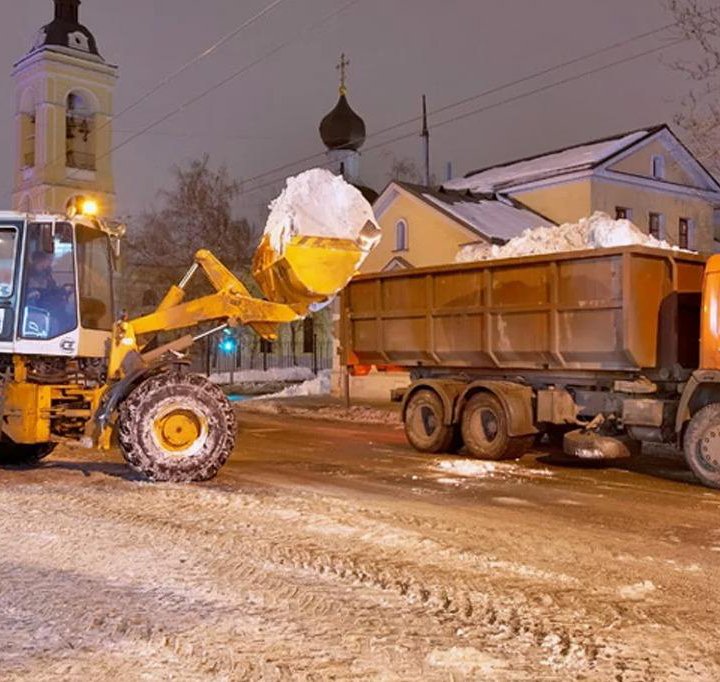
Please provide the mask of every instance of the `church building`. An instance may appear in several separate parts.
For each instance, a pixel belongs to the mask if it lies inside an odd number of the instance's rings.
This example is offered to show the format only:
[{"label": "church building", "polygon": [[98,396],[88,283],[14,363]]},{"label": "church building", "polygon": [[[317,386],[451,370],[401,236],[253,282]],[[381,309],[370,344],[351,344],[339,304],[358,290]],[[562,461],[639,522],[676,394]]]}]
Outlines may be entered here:
[{"label": "church building", "polygon": [[117,76],[117,67],[107,63],[99,51],[96,39],[89,29],[80,23],[79,12],[80,0],[54,0],[54,19],[38,31],[30,51],[15,64],[13,74],[16,88],[15,103],[15,120],[17,143],[13,191],[13,209],[23,211],[64,213],[69,203],[79,196],[95,199],[103,216],[113,216],[115,212],[115,189],[111,162],[113,97]]},{"label": "church building", "polygon": [[366,126],[364,121],[352,108],[347,99],[347,68],[350,64],[344,53],[337,68],[341,75],[338,101],[334,109],[322,119],[319,129],[321,138],[327,149],[328,162],[324,165],[334,173],[343,176],[345,180],[356,187],[372,205],[379,195],[371,188],[362,184],[360,177],[360,149],[366,141]]}]

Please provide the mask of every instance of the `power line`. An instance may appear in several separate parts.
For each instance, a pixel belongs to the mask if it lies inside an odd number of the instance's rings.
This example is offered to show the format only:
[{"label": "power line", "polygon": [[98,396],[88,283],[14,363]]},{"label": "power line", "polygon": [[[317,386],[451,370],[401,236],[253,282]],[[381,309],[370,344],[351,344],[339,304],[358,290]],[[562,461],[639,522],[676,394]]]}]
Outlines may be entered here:
[{"label": "power line", "polygon": [[[655,35],[677,27],[677,23],[673,22],[649,31],[634,35],[628,38],[533,73],[499,85],[433,110],[428,115],[433,116],[516,86],[557,71]],[[303,164],[325,156],[325,152],[319,152],[282,165],[249,178],[244,182],[254,182],[297,165]],[[420,121],[421,116],[414,116],[377,131],[367,136],[368,140],[413,123]],[[679,43],[674,42],[658,48],[665,49]],[[705,14],[713,12],[720,8],[716,7]],[[689,38],[683,38],[681,42]],[[366,152],[370,150],[366,148]]]},{"label": "power line", "polygon": [[[116,113],[95,130],[95,135],[114,123],[122,116],[134,109],[177,78],[193,66],[208,57],[252,25],[256,23],[278,6],[288,0],[275,0],[208,47],[203,50],[174,71],[161,78],[156,84],[127,106]],[[64,155],[59,155],[47,165],[53,165],[62,160]],[[67,177],[73,177],[72,173]]]},{"label": "power line", "polygon": [[[514,96],[470,111],[440,122],[428,125],[430,129],[436,129],[479,114],[532,96],[615,67],[650,55],[686,42],[689,38],[681,38],[664,45],[654,47],[632,56],[626,57],[615,61],[554,82]],[[371,152],[391,144],[416,136],[418,132],[415,131],[403,134],[364,149],[364,153]],[[242,192],[242,197],[260,190],[283,182],[284,178],[267,182],[248,190]],[[251,182],[259,178],[305,161],[301,160],[278,168],[274,170],[247,180],[244,182]],[[330,165],[331,162],[326,162],[320,166]],[[307,158],[316,158],[318,154]],[[444,107],[445,111],[451,107]]]},{"label": "power line", "polygon": [[[299,40],[304,34],[313,30],[346,10],[353,5],[357,4],[361,0],[350,0],[343,5],[302,30],[292,38],[275,47],[200,93],[192,97],[135,133],[103,154],[96,157],[96,160],[106,158],[174,116],[182,112],[211,93],[239,77],[256,66]],[[73,177],[73,173],[69,173],[68,177]]]}]

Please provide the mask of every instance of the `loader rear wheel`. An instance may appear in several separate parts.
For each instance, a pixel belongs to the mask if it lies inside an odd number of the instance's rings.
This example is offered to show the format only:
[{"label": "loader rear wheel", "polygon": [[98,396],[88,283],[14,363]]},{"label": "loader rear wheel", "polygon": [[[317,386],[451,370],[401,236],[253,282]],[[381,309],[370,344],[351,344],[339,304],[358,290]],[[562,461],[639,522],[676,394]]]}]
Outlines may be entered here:
[{"label": "loader rear wheel", "polygon": [[507,459],[518,459],[531,447],[534,437],[511,437],[508,432],[508,420],[506,412],[499,400],[493,395],[489,393],[477,393],[469,399],[463,411],[461,419],[461,428],[463,440],[470,455],[479,459],[496,461]]},{"label": "loader rear wheel", "polygon": [[442,400],[434,391],[427,389],[422,389],[413,394],[406,405],[404,423],[406,436],[411,445],[420,452],[435,453],[448,453],[456,451],[461,446],[456,427],[445,425],[444,406]]},{"label": "loader rear wheel", "polygon": [[720,488],[720,403],[707,405],[694,415],[686,431],[684,443],[684,452],[687,463],[695,475],[704,485],[715,488]]},{"label": "loader rear wheel", "polygon": [[0,443],[0,464],[15,466],[25,466],[29,467],[36,466],[43,459],[52,453],[57,444],[55,443],[24,444],[6,443]]},{"label": "loader rear wheel", "polygon": [[170,373],[150,378],[137,386],[121,406],[118,421],[118,435],[122,453],[130,466],[154,481],[188,482],[209,480],[214,477],[232,452],[235,438],[235,418],[231,405],[220,389],[200,375]]}]

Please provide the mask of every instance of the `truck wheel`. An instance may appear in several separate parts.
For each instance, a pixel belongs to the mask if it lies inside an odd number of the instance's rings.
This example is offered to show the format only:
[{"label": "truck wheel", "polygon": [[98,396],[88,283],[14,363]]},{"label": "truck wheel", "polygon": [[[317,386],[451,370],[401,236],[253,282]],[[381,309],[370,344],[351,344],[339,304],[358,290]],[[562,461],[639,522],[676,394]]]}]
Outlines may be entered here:
[{"label": "truck wheel", "polygon": [[57,444],[55,443],[43,443],[27,445],[26,444],[4,443],[0,443],[0,464],[18,466],[36,466],[43,459],[52,453]]},{"label": "truck wheel", "polygon": [[422,389],[413,394],[407,403],[404,422],[406,436],[411,445],[420,452],[435,453],[444,453],[453,451],[453,447],[458,445],[457,431],[455,427],[446,425],[444,421],[444,406],[442,400],[434,391],[427,389]]},{"label": "truck wheel", "polygon": [[697,478],[704,484],[710,487],[720,488],[720,402],[706,406],[694,415],[687,429],[684,442],[684,452],[687,463]]},{"label": "truck wheel", "polygon": [[477,393],[471,397],[464,408],[461,420],[461,428],[463,440],[469,453],[476,458],[487,460],[515,459],[521,457],[533,443],[533,436],[525,437],[511,437],[508,432],[508,421],[506,413],[500,401],[494,396],[488,393]]},{"label": "truck wheel", "polygon": [[118,435],[122,453],[130,466],[154,481],[190,482],[207,480],[214,477],[232,452],[235,435],[235,417],[230,403],[219,388],[200,375],[169,373],[150,378],[136,387],[120,407]]}]

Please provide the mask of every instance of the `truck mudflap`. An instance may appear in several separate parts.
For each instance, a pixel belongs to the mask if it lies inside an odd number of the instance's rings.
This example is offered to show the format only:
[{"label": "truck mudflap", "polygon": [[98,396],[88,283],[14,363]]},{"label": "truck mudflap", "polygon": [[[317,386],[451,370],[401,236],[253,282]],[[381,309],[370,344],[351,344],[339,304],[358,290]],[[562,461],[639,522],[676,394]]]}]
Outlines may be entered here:
[{"label": "truck mudflap", "polygon": [[608,436],[580,429],[564,434],[563,449],[565,454],[578,460],[589,461],[599,461],[623,459],[630,457],[638,451],[638,443],[625,436]]}]

